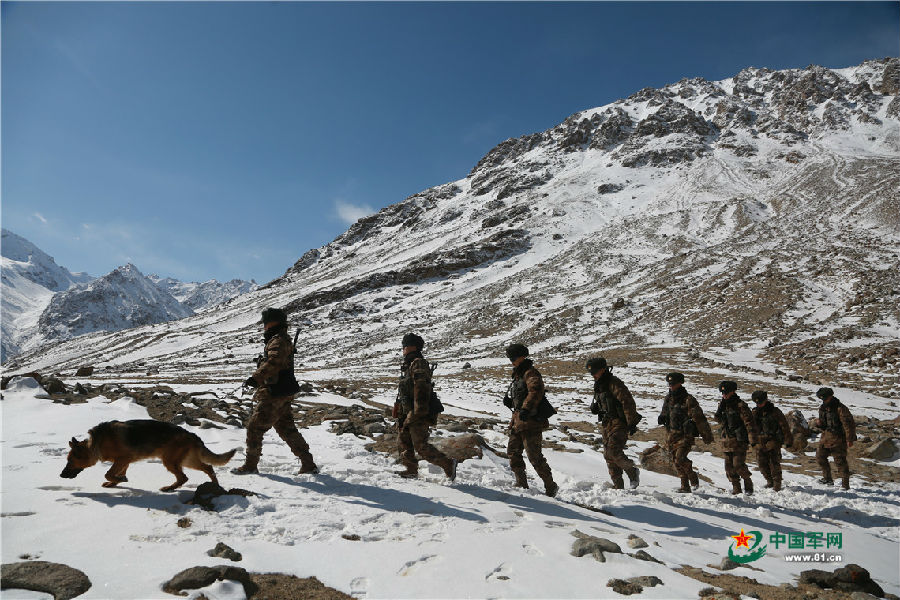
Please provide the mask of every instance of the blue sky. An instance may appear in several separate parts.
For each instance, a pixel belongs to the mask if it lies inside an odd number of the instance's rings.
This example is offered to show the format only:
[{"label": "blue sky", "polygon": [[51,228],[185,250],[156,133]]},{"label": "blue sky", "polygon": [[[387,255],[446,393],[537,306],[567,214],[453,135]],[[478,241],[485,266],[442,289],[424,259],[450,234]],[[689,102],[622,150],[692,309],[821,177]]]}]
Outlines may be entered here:
[{"label": "blue sky", "polygon": [[306,250],[328,243],[358,218],[429,187],[464,177],[484,154],[500,141],[552,127],[573,113],[612,102],[647,86],[657,87],[691,76],[723,80],[745,67],[796,68],[815,63],[835,68],[900,53],[900,6],[897,2],[619,3],[181,3],[30,3],[2,2],[2,225],[37,244],[68,269],[101,275],[130,260],[143,271],[190,280],[245,278],[265,282],[281,274]]}]

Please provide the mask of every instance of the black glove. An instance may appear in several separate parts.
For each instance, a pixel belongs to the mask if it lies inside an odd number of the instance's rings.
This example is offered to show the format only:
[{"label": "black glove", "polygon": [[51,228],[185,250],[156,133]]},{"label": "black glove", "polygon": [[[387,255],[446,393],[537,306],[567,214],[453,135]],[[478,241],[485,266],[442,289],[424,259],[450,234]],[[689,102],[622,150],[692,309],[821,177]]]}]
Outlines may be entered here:
[{"label": "black glove", "polygon": [[259,385],[253,376],[249,377],[245,381],[243,385],[248,386],[252,388],[257,388]]},{"label": "black glove", "polygon": [[599,414],[599,405],[595,399],[591,404],[589,408],[591,413],[596,414],[594,415]]},{"label": "black glove", "polygon": [[630,426],[629,431],[629,435],[634,435],[636,432],[638,428],[637,429],[637,424],[633,424],[635,425]]},{"label": "black glove", "polygon": [[659,425],[665,425],[666,423],[666,417],[663,415],[659,415],[657,420]]},{"label": "black glove", "polygon": [[505,395],[503,399],[503,403],[506,407],[511,409],[513,408],[513,404],[511,398],[507,395]]}]

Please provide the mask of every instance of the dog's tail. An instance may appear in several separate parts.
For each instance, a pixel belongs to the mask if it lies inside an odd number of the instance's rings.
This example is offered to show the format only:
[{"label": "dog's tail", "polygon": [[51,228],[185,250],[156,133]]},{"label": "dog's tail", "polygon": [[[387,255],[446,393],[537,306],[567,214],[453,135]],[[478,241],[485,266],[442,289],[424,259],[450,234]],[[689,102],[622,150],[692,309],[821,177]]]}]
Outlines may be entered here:
[{"label": "dog's tail", "polygon": [[221,454],[217,454],[212,452],[207,448],[204,445],[200,451],[200,458],[204,463],[215,466],[221,466],[227,464],[232,458],[238,449],[236,448]]}]

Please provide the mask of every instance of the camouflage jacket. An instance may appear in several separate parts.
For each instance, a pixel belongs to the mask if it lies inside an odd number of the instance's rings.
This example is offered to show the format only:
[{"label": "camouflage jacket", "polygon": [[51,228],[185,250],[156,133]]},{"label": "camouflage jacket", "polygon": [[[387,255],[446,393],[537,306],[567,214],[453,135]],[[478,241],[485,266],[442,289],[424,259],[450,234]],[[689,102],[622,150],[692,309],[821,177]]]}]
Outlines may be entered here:
[{"label": "camouflage jacket", "polygon": [[752,414],[759,431],[759,438],[760,444],[767,445],[773,441],[776,443],[772,449],[782,445],[789,448],[793,443],[793,434],[786,418],[782,411],[768,400],[763,407],[757,406],[752,409]]},{"label": "camouflage jacket", "polygon": [[508,393],[513,405],[513,413],[511,425],[515,430],[536,429],[542,429],[550,424],[547,419],[538,419],[536,415],[538,406],[545,394],[545,386],[540,372],[533,365],[531,359],[526,359],[514,368]]},{"label": "camouflage jacket", "polygon": [[627,387],[619,378],[608,372],[594,382],[594,402],[597,408],[599,420],[608,428],[628,430],[639,421],[634,399]]},{"label": "camouflage jacket", "polygon": [[293,376],[294,361],[293,357],[294,349],[292,342],[285,327],[268,334],[263,356],[259,359],[258,366],[252,377],[262,386],[271,386],[277,384],[280,378]]},{"label": "camouflage jacket", "polygon": [[406,421],[429,417],[429,411],[432,388],[432,378],[430,365],[419,351],[414,351],[404,356],[404,362],[401,368],[401,375],[398,387],[398,400],[402,414],[407,416]]},{"label": "camouflage jacket", "polygon": [[685,388],[679,387],[674,392],[670,391],[665,398],[659,418],[659,422],[665,426],[671,437],[683,436],[693,438],[699,435],[707,443],[711,443],[713,439],[712,431],[706,417],[695,398],[686,392]]},{"label": "camouflage jacket", "polygon": [[748,442],[754,445],[758,442],[759,433],[750,409],[735,393],[729,399],[720,401],[715,417],[718,422],[722,424],[721,435],[723,442],[723,448],[728,451]]},{"label": "camouflage jacket", "polygon": [[819,428],[823,430],[820,444],[828,448],[839,447],[856,440],[856,429],[854,419],[848,408],[834,396],[831,401],[827,403],[823,402],[819,409]]}]

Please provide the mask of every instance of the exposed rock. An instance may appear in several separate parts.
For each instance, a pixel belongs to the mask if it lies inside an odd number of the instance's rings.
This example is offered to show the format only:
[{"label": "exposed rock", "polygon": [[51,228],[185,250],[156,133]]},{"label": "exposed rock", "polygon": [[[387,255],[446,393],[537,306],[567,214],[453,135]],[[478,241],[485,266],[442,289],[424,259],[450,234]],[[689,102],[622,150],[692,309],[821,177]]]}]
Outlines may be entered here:
[{"label": "exposed rock", "polygon": [[227,491],[219,485],[210,481],[202,483],[198,486],[193,497],[184,504],[198,505],[209,511],[216,511],[213,499],[225,495],[233,495],[245,497],[256,495],[252,492],[238,488],[233,488]]},{"label": "exposed rock", "polygon": [[869,447],[865,452],[865,456],[872,459],[882,461],[892,461],[898,452],[896,445],[892,439],[884,439]]},{"label": "exposed rock", "polygon": [[0,589],[20,589],[43,592],[53,595],[54,600],[66,600],[77,597],[89,590],[92,585],[86,574],[79,570],[63,564],[43,561],[27,561],[2,565],[0,575]]},{"label": "exposed rock", "polygon": [[600,562],[605,562],[604,552],[617,553],[622,553],[620,546],[608,539],[588,535],[576,530],[571,534],[577,538],[573,544],[570,554],[576,557],[581,557],[587,554],[591,554],[594,558]]},{"label": "exposed rock", "polygon": [[607,587],[611,587],[616,594],[629,595],[638,594],[643,591],[643,587],[637,583],[633,583],[629,581],[620,579],[612,579],[607,582]]},{"label": "exposed rock", "polygon": [[655,558],[644,550],[639,550],[630,556],[636,559],[650,562],[654,562],[660,564],[664,564],[663,562]]},{"label": "exposed rock", "polygon": [[234,561],[242,561],[242,554],[236,551],[229,546],[219,541],[215,547],[207,552],[207,556],[223,558]]},{"label": "exposed rock", "polygon": [[167,593],[186,597],[185,589],[197,589],[209,586],[217,581],[226,580],[233,580],[241,583],[247,596],[250,597],[255,594],[258,588],[252,581],[249,573],[243,568],[226,565],[220,565],[212,567],[205,567],[199,566],[186,569],[178,573],[163,585],[162,589]]},{"label": "exposed rock", "polygon": [[94,370],[94,366],[87,365],[89,366],[82,366],[78,368],[75,374],[76,377],[89,377],[93,375]]},{"label": "exposed rock", "polygon": [[851,564],[837,569],[832,573],[818,569],[814,569],[801,572],[799,579],[800,583],[805,583],[814,585],[824,589],[833,589],[845,592],[851,592],[858,591],[872,594],[879,597],[884,597],[884,591],[877,583],[872,580],[868,571],[857,564]]},{"label": "exposed rock", "polygon": [[629,534],[627,541],[627,544],[630,548],[635,549],[645,548],[649,546],[646,541],[639,537],[633,534]]}]

